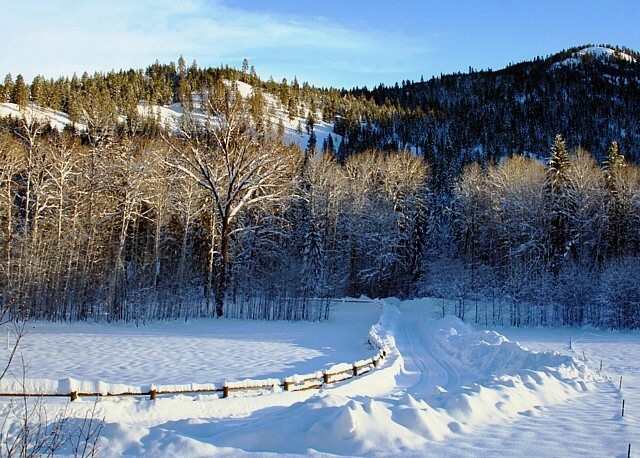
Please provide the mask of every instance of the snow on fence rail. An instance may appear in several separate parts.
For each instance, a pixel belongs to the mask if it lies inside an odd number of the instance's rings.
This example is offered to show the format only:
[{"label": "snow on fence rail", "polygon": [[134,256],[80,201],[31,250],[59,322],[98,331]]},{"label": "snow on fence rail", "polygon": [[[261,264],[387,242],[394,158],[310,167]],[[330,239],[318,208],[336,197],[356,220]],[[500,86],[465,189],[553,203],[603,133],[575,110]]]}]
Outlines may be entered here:
[{"label": "snow on fence rail", "polygon": [[72,402],[80,397],[148,396],[153,401],[160,395],[197,394],[216,394],[221,393],[223,398],[233,397],[232,392],[243,392],[247,395],[259,395],[277,392],[281,390],[292,392],[314,389],[363,375],[378,367],[380,363],[387,355],[386,349],[381,349],[374,357],[357,361],[352,364],[346,363],[337,364],[325,370],[303,375],[294,375],[286,377],[282,380],[273,378],[260,380],[247,380],[228,382],[221,384],[199,384],[160,386],[151,385],[143,387],[130,387],[125,391],[112,392],[108,388],[104,390],[74,390],[70,387],[70,392],[64,393],[0,393],[0,397],[69,397]]}]

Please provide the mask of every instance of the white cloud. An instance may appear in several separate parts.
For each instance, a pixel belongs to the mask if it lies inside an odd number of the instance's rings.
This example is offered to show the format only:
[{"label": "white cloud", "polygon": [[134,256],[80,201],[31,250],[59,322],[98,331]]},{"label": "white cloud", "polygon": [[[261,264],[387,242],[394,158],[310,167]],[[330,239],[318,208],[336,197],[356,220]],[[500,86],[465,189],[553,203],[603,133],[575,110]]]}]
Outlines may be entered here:
[{"label": "white cloud", "polygon": [[100,2],[24,0],[5,8],[6,15],[0,33],[0,40],[8,44],[0,55],[0,72],[22,73],[29,80],[37,74],[54,77],[75,72],[145,67],[157,59],[163,62],[175,61],[181,53],[189,63],[195,58],[200,66],[216,66],[220,63],[238,67],[245,56],[255,63],[259,74],[264,77],[273,74],[278,77],[295,75],[316,84],[345,84],[345,77],[360,75],[364,82],[385,80],[390,73],[407,73],[417,60],[424,57],[424,46],[412,43],[401,35],[371,30],[358,30],[338,25],[324,18],[297,18],[243,11],[226,6],[219,0],[154,1],[150,0],[113,0]]}]

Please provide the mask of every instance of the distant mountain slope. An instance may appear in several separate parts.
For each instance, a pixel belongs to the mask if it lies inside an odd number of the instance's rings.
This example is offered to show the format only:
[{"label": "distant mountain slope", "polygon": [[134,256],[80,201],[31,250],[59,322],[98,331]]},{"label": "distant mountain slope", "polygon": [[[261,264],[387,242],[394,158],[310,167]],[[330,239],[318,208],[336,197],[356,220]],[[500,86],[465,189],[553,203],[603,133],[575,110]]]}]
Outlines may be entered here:
[{"label": "distant mountain slope", "polygon": [[[617,141],[624,156],[635,163],[640,160],[640,53],[625,48],[587,45],[566,50],[551,56],[514,64],[500,70],[476,70],[431,78],[427,81],[403,81],[391,86],[345,90],[318,88],[296,81],[263,81],[257,76],[225,67],[200,69],[195,63],[188,69],[183,60],[168,64],[155,63],[144,70],[132,70],[47,80],[39,76],[28,86],[19,77],[14,81],[8,75],[0,89],[6,101],[25,105],[30,101],[54,116],[58,127],[66,122],[82,125],[87,108],[113,112],[112,120],[123,120],[152,115],[163,124],[170,119],[179,119],[184,101],[222,81],[236,81],[245,97],[258,90],[264,97],[273,124],[282,124],[286,140],[307,148],[311,129],[317,138],[317,151],[333,132],[334,153],[341,163],[350,154],[373,149],[388,151],[407,149],[424,156],[432,166],[444,188],[470,161],[489,162],[515,154],[546,158],[555,134],[561,134],[571,148],[584,147],[602,162],[611,141]],[[4,104],[0,114],[14,114],[17,107]]]},{"label": "distant mountain slope", "polygon": [[631,55],[625,52],[608,47],[602,46],[588,46],[573,53],[572,56],[567,58],[553,65],[578,65],[587,62],[591,59],[597,59],[603,62],[606,62],[612,60],[620,60],[637,63],[637,59]]},{"label": "distant mountain slope", "polygon": [[459,170],[461,165],[471,160],[485,161],[518,153],[546,157],[555,134],[562,134],[571,147],[582,146],[602,161],[610,141],[618,140],[626,157],[637,162],[640,158],[640,70],[637,53],[613,48],[587,46],[566,51],[550,57],[512,65],[499,71],[485,70],[449,75],[418,82],[405,81],[392,87],[379,86],[371,90],[364,88],[351,91],[354,96],[373,100],[383,111],[388,107],[398,107],[405,110],[405,119],[397,120],[393,132],[400,147],[407,146],[417,147],[431,162]]}]

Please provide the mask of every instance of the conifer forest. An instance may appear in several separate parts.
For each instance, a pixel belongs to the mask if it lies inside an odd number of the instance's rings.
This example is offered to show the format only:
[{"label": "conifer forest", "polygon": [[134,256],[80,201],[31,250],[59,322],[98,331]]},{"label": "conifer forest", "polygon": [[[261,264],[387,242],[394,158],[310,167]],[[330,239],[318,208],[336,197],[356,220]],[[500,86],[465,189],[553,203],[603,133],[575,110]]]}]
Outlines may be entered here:
[{"label": "conifer forest", "polygon": [[[438,297],[444,310],[468,321],[519,326],[591,325],[619,329],[640,329],[640,54],[626,48],[612,48],[611,56],[575,55],[582,47],[497,70],[477,70],[371,88],[317,88],[305,82],[262,80],[246,60],[240,68],[199,68],[196,62],[155,63],[143,69],[48,79],[7,75],[0,86],[0,102],[17,105],[22,116],[5,116],[0,122],[0,303],[15,315],[58,321],[145,321],[208,316],[289,320],[325,320],[330,299],[341,297]],[[30,113],[34,107],[67,116],[70,124],[60,130]],[[182,113],[180,121],[170,125],[150,108],[173,105]],[[296,142],[285,130],[278,109],[290,120],[300,119]],[[330,124],[334,131],[319,142],[313,129],[321,123]],[[239,83],[253,87],[249,94],[240,93]]]}]

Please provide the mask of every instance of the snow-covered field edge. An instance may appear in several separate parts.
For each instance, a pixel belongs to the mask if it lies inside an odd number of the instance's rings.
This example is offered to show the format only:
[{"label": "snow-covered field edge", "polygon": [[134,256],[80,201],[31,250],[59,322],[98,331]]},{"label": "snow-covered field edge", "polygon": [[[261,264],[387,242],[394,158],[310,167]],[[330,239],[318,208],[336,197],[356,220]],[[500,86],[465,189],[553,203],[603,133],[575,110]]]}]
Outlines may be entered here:
[{"label": "snow-covered field edge", "polygon": [[[377,347],[377,343],[382,342],[377,338],[369,341],[371,346],[375,348],[375,354],[369,358],[359,360],[349,363],[345,362],[332,365],[328,368],[304,374],[293,374],[280,378],[246,379],[211,383],[165,384],[131,385],[120,383],[112,383],[99,380],[78,380],[73,378],[53,379],[7,376],[0,380],[0,397],[35,397],[40,396],[55,397],[70,397],[73,401],[80,397],[93,397],[150,396],[154,398],[159,395],[206,394],[213,394],[221,398],[231,397],[264,395],[288,391],[295,391],[315,388],[347,380],[367,374],[383,364],[388,347],[384,346]],[[371,336],[378,336],[372,330]]]}]

